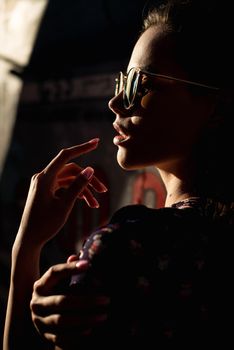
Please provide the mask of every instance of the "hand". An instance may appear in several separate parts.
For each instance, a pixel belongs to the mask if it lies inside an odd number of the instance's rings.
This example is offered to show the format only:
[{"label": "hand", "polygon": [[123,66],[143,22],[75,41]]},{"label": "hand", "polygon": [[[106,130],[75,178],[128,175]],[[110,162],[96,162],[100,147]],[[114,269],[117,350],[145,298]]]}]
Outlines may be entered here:
[{"label": "hand", "polygon": [[68,349],[80,343],[81,339],[87,338],[90,334],[91,330],[104,322],[107,317],[107,310],[109,302],[108,298],[104,296],[92,296],[61,294],[53,292],[63,281],[69,279],[75,274],[86,271],[90,264],[86,261],[76,261],[77,257],[73,257],[68,258],[69,263],[55,265],[48,270],[34,285],[32,297],[30,305],[33,322],[38,332],[46,339],[55,345],[64,349]]},{"label": "hand", "polygon": [[78,197],[84,199],[88,205],[93,208],[97,208],[99,205],[91,190],[91,188],[97,192],[105,192],[107,189],[103,183],[94,175],[94,170],[90,167],[86,167],[83,171],[81,167],[74,163],[67,163],[72,159],[96,149],[99,139],[94,139],[90,141],[70,148],[64,149],[39,173],[32,177],[27,199],[21,221],[19,231],[18,238],[31,243],[37,247],[41,247],[59,231],[63,227]]}]

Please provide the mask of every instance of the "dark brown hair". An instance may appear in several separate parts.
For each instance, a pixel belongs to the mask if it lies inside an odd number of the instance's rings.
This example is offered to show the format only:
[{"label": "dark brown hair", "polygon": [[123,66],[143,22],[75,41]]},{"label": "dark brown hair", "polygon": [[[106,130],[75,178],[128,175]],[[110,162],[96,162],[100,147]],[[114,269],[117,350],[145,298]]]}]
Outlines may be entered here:
[{"label": "dark brown hair", "polygon": [[143,22],[143,31],[152,26],[160,26],[164,32],[175,37],[177,49],[177,58],[181,64],[188,73],[191,80],[203,82],[213,86],[224,87],[233,87],[234,71],[233,66],[234,58],[232,46],[232,35],[233,31],[232,22],[228,15],[231,10],[225,7],[225,1],[209,0],[169,0],[163,2],[159,5],[150,9]]},{"label": "dark brown hair", "polygon": [[152,26],[160,27],[163,32],[167,35],[173,36],[176,44],[176,58],[188,75],[191,80],[204,83],[215,86],[220,87],[220,91],[217,97],[217,106],[215,114],[213,118],[218,120],[217,125],[212,128],[207,128],[201,136],[200,142],[195,146],[194,154],[197,164],[197,169],[195,191],[198,195],[211,197],[226,201],[234,201],[234,187],[233,183],[234,179],[233,163],[234,145],[233,137],[234,133],[234,96],[233,88],[234,82],[234,60],[232,52],[232,37],[233,29],[228,15],[232,12],[230,8],[226,7],[225,1],[207,0],[168,0],[155,7],[150,10],[144,20],[142,31],[143,32]]}]

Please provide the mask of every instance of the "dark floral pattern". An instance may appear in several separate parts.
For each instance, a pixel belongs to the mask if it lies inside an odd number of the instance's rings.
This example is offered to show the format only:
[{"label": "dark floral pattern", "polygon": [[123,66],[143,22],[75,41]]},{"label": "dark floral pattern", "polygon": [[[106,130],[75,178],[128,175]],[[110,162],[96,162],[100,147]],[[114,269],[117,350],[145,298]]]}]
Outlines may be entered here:
[{"label": "dark floral pattern", "polygon": [[228,204],[215,202],[209,199],[193,198],[176,203],[171,208],[151,209],[141,205],[127,206],[116,212],[108,225],[93,232],[86,241],[80,254],[80,259],[88,259],[90,263],[90,268],[87,273],[80,275],[76,282],[88,291],[91,289],[97,293],[106,294],[111,297],[111,304],[108,313],[108,319],[102,329],[94,330],[94,336],[99,334],[109,336],[117,342],[126,338],[133,342],[134,340],[165,345],[185,344],[189,348],[196,343],[201,344],[208,340],[208,237],[212,237],[214,242],[220,238],[229,240],[233,231],[234,203]]}]

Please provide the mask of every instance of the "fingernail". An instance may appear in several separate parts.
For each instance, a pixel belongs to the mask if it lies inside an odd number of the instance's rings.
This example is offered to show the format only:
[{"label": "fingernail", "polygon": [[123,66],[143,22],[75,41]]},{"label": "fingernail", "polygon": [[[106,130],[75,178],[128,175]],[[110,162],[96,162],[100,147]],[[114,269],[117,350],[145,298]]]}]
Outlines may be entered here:
[{"label": "fingernail", "polygon": [[84,170],[82,170],[81,174],[89,180],[93,175],[94,173],[94,169],[90,167],[85,168]]},{"label": "fingernail", "polygon": [[95,201],[94,208],[99,208],[100,205],[99,205],[98,201],[94,198],[93,197],[94,203]]},{"label": "fingernail", "polygon": [[83,266],[88,266],[89,264],[90,263],[86,260],[80,260],[76,263],[76,267],[79,268]]},{"label": "fingernail", "polygon": [[103,192],[107,192],[108,190],[108,188],[104,185],[103,184],[101,185],[102,187],[101,191]]},{"label": "fingernail", "polygon": [[91,140],[90,139],[89,143],[93,143],[94,144],[99,142],[101,140],[99,138],[95,138]]}]

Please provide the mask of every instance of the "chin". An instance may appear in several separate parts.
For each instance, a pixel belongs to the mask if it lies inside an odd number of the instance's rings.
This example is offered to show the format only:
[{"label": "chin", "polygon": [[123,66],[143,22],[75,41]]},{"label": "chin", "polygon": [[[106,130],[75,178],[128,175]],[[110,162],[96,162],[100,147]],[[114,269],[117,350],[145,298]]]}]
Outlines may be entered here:
[{"label": "chin", "polygon": [[121,154],[118,153],[117,156],[117,161],[120,167],[125,170],[138,170],[146,167],[146,165],[140,164],[139,163],[139,159],[137,162],[132,159],[128,158],[130,157],[125,157]]}]

